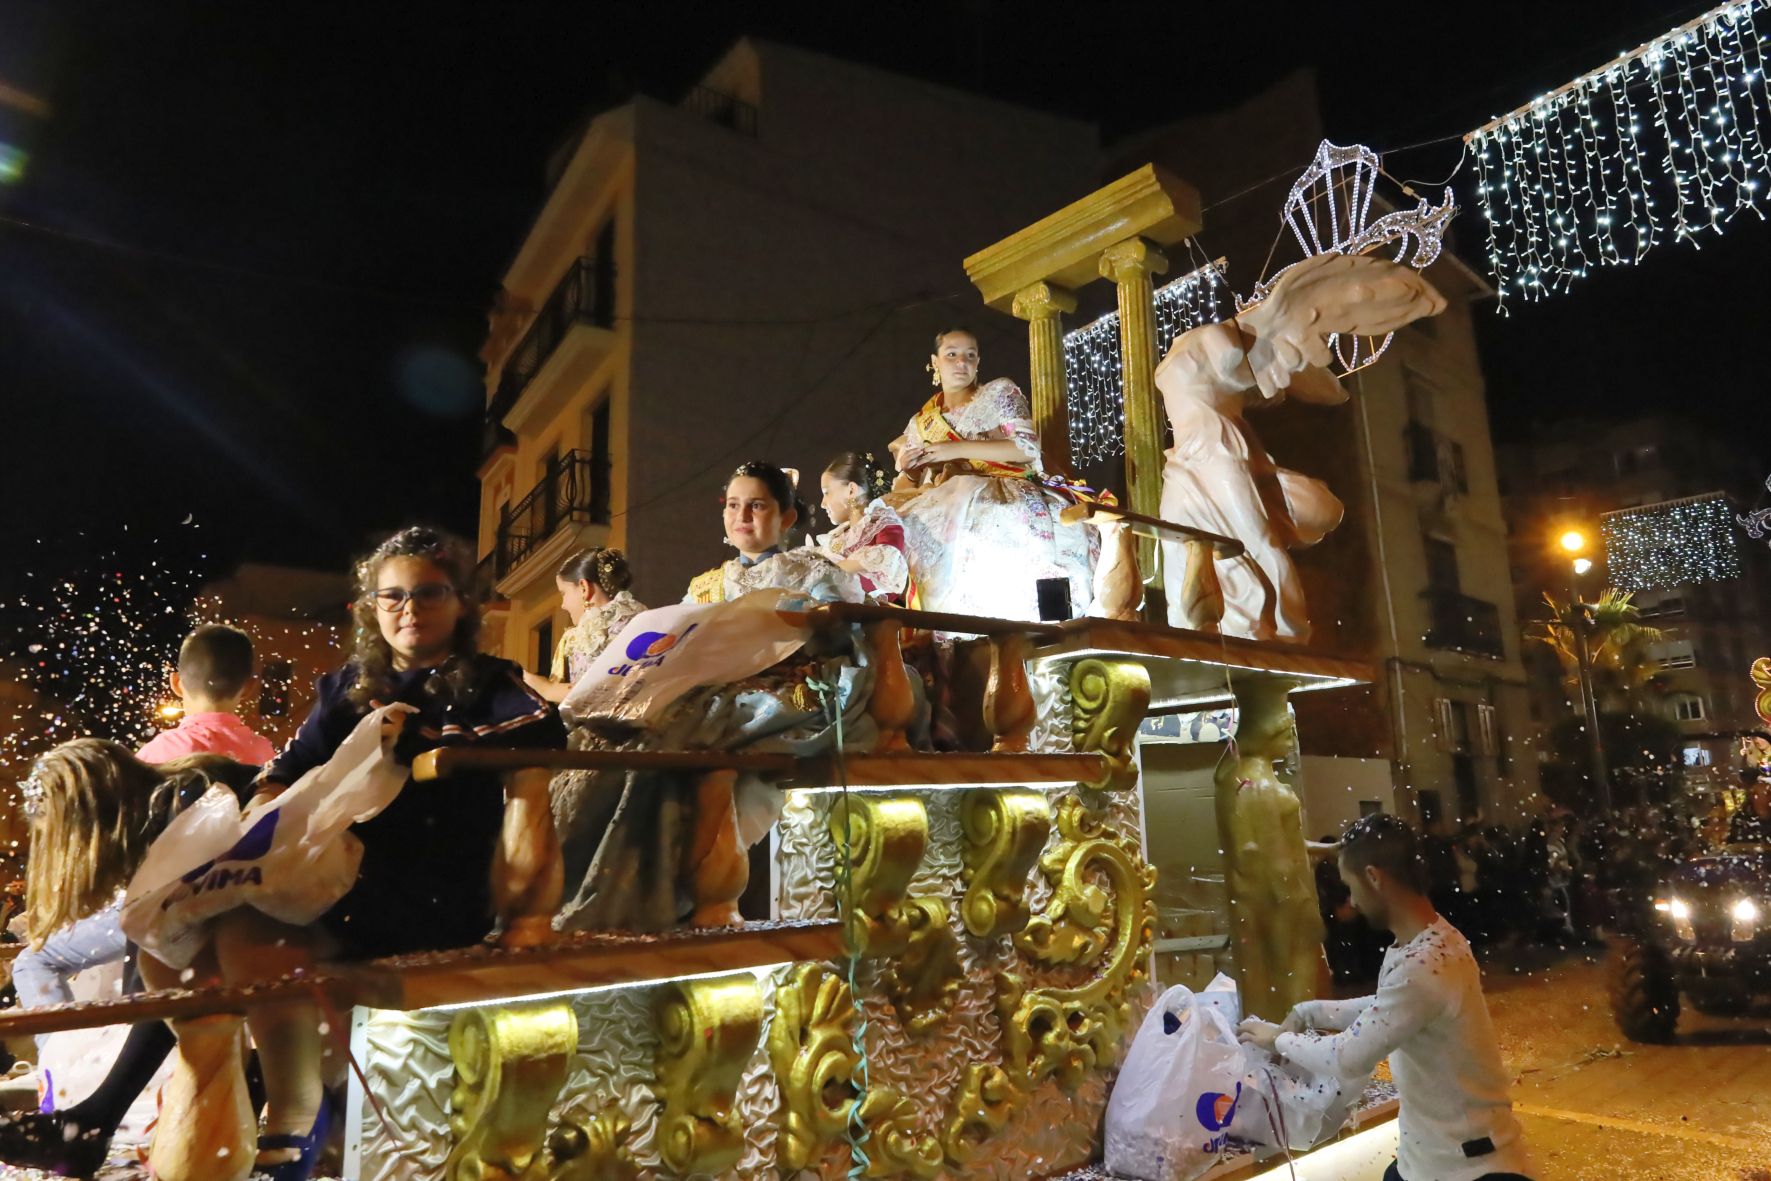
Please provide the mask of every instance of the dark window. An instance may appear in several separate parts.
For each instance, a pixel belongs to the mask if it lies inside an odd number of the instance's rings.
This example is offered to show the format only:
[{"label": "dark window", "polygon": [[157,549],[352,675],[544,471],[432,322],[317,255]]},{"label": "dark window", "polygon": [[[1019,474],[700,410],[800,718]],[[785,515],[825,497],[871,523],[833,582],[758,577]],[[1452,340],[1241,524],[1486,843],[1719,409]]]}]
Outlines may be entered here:
[{"label": "dark window", "polygon": [[615,295],[615,221],[612,215],[599,232],[595,248],[593,280],[593,321],[601,327],[611,327],[614,319]]},{"label": "dark window", "polygon": [[1429,587],[1436,591],[1459,592],[1460,584],[1456,548],[1453,543],[1440,538],[1427,537],[1423,539]]},{"label": "dark window", "polygon": [[292,664],[287,661],[268,661],[263,665],[260,675],[260,692],[258,704],[258,714],[262,717],[280,717],[288,715],[290,708],[290,693],[293,676]]},{"label": "dark window", "polygon": [[1382,804],[1378,801],[1374,800],[1361,800],[1358,805],[1360,816],[1363,817],[1381,813],[1383,810]]},{"label": "dark window", "polygon": [[554,621],[551,617],[538,624],[534,629],[536,653],[533,669],[536,675],[546,677],[551,673],[554,650]]},{"label": "dark window", "polygon": [[611,504],[610,404],[607,397],[594,410],[591,424],[590,503],[590,518],[594,523],[607,524],[611,518]]},{"label": "dark window", "polygon": [[1443,808],[1440,792],[1428,789],[1417,792],[1421,817],[1423,827],[1429,828],[1436,823],[1442,814]]},{"label": "dark window", "polygon": [[1476,815],[1480,810],[1479,797],[1474,760],[1469,754],[1459,753],[1452,756],[1452,767],[1460,816],[1468,817]]}]

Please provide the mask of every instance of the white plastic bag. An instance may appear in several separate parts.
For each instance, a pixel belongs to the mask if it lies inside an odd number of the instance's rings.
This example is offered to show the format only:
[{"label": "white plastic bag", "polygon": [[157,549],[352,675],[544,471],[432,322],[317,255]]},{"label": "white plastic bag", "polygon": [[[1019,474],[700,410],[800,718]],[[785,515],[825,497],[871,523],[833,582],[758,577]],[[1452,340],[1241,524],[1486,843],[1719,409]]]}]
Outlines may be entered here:
[{"label": "white plastic bag", "polygon": [[326,763],[311,770],[276,799],[242,813],[232,793],[216,787],[174,819],[150,847],[125,896],[121,925],[132,941],[164,963],[182,969],[208,941],[208,923],[219,914],[249,904],[272,918],[295,925],[311,924],[355,884],[363,846],[347,829],[376,815],[391,803],[408,779],[409,769],[393,761],[393,731],[382,732],[389,715],[411,712],[410,706],[394,705],[372,711],[364,717]]},{"label": "white plastic bag", "polygon": [[1330,1076],[1319,1076],[1274,1056],[1254,1045],[1244,1046],[1245,1064],[1242,1098],[1230,1128],[1231,1136],[1247,1143],[1304,1152],[1339,1132],[1371,1078],[1347,1081]]},{"label": "white plastic bag", "polygon": [[1130,1047],[1108,1103],[1105,1119],[1105,1164],[1109,1172],[1141,1181],[1190,1181],[1206,1172],[1220,1157],[1241,1097],[1245,1061],[1235,1033],[1236,994],[1231,983],[1227,997],[1220,985],[1229,981],[1221,975],[1206,991],[1196,995],[1183,985],[1167,990],[1145,1018]]},{"label": "white plastic bag", "polygon": [[801,626],[783,617],[782,612],[802,612],[811,604],[802,594],[767,588],[724,603],[682,604],[648,610],[634,617],[572,688],[560,708],[570,722],[596,717],[643,725],[656,719],[667,706],[695,687],[741,681],[789,657],[803,645],[809,633]]}]

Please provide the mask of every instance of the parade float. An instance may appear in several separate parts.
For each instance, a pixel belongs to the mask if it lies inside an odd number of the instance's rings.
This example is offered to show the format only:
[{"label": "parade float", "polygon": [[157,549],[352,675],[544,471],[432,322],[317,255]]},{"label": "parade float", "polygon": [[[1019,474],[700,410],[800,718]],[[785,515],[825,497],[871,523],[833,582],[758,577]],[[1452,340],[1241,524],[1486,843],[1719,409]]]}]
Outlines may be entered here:
[{"label": "parade float", "polygon": [[[1315,213],[1314,252],[1258,290],[1237,314],[1180,332],[1158,366],[1152,277],[1200,223],[1193,189],[1152,166],[1133,173],[965,260],[985,304],[1028,321],[1033,411],[1051,472],[1068,470],[1062,318],[1079,286],[1102,277],[1116,283],[1128,497],[1124,503],[1072,491],[1065,515],[1102,536],[1091,616],[1033,623],[850,603],[810,607],[798,622],[807,629],[860,628],[880,659],[867,714],[880,735],[870,753],[815,757],[710,751],[434,751],[419,758],[410,791],[464,770],[655,768],[761,779],[786,796],[770,845],[770,920],[650,934],[598,931],[343,966],[246,990],[151,991],[131,999],[33,1011],[0,1020],[5,1035],[233,1011],[282,996],[312,1000],[350,1029],[351,1065],[343,1170],[354,1181],[814,1176],[1016,1179],[1098,1175],[1103,1110],[1126,1044],[1155,995],[1156,873],[1147,847],[1137,737],[1147,715],[1214,712],[1235,722],[1194,731],[1217,745],[1215,815],[1224,858],[1223,941],[1211,963],[1235,974],[1244,1011],[1276,1020],[1319,989],[1322,933],[1293,780],[1299,754],[1290,698],[1371,680],[1366,665],[1310,651],[1301,591],[1285,550],[1323,536],[1340,517],[1324,485],[1274,466],[1240,416],[1245,402],[1345,399],[1330,369],[1337,353],[1444,307],[1418,270],[1434,258],[1450,202],[1365,223],[1375,166],[1367,153],[1324,146],[1287,203],[1291,219]],[[905,738],[917,697],[899,645],[926,632],[959,637],[948,687],[969,751],[921,753]],[[1394,1098],[1375,1089],[1306,1176],[1341,1176],[1356,1156],[1388,1159]],[[244,1167],[204,1150],[210,1130],[195,1120],[163,1121],[154,1153],[161,1177],[232,1181]],[[1228,1142],[1211,1177],[1251,1176],[1275,1163]],[[734,901],[731,879],[697,875],[697,911]],[[515,930],[543,929],[560,900],[539,891]],[[1365,200],[1335,212],[1350,177]],[[557,848],[538,816],[533,848]],[[1177,444],[1164,457],[1164,402]],[[212,1077],[174,1083],[198,1094]]]}]

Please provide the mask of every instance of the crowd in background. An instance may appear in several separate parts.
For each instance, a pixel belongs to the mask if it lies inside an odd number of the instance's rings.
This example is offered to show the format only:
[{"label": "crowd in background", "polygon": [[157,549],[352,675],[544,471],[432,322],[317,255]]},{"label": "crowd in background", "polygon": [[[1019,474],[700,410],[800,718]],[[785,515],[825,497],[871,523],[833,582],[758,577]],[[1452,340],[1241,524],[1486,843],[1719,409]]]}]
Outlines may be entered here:
[{"label": "crowd in background", "polygon": [[[1618,902],[1649,886],[1667,869],[1715,843],[1702,818],[1683,808],[1656,805],[1621,809],[1608,818],[1588,822],[1562,811],[1515,828],[1478,819],[1430,824],[1422,834],[1431,898],[1437,910],[1465,935],[1479,954],[1522,945],[1573,947],[1599,944],[1601,932],[1614,927]],[[1353,907],[1333,856],[1316,862],[1316,880],[1330,966],[1338,982],[1374,979],[1390,937],[1372,929]]]}]

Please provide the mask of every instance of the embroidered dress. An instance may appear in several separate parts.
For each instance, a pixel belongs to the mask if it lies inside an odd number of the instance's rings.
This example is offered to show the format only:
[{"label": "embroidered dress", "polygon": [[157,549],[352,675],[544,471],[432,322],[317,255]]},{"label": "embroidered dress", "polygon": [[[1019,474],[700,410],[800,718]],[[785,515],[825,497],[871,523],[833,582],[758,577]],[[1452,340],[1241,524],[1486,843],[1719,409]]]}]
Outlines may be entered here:
[{"label": "embroidered dress", "polygon": [[900,462],[937,443],[970,440],[1011,441],[1024,458],[1015,463],[963,460],[921,466],[910,471],[917,487],[892,493],[885,500],[903,517],[910,574],[926,610],[1025,620],[1038,620],[1037,580],[1063,577],[1069,581],[1072,615],[1085,615],[1092,599],[1092,548],[1099,545],[1084,526],[1059,523],[1060,502],[1026,478],[1043,473],[1039,442],[1026,397],[1012,381],[1000,378],[979,388],[968,403],[956,410],[945,412],[939,392],[908,423]]},{"label": "embroidered dress", "polygon": [[872,599],[897,605],[915,605],[916,596],[910,578],[903,519],[884,500],[876,499],[866,506],[863,515],[841,525],[819,539],[818,549],[834,560],[853,562],[860,566],[858,573],[862,588]]},{"label": "embroidered dress", "polygon": [[797,590],[821,601],[861,602],[863,598],[862,585],[857,577],[839,568],[823,553],[808,548],[786,551],[776,550],[753,561],[741,557],[732,559],[694,578],[682,602],[689,603],[725,602],[756,590],[781,588]]},{"label": "embroidered dress", "polygon": [[556,648],[550,678],[559,683],[575,684],[589,668],[592,662],[633,617],[643,612],[647,608],[624,589],[600,607],[587,607],[577,623],[564,634]]},{"label": "embroidered dress", "polygon": [[[565,866],[566,902],[554,925],[560,929],[664,929],[683,921],[693,906],[688,890],[690,838],[695,829],[698,774],[688,772],[563,772],[552,781],[553,808]],[[789,658],[743,681],[695,689],[674,703],[659,721],[643,730],[615,729],[596,717],[578,719],[569,739],[572,749],[773,752],[805,757],[829,752],[835,747],[836,730],[811,682],[832,686],[842,715],[845,750],[864,752],[876,745],[878,733],[866,711],[874,684],[875,660],[857,626],[823,634]],[[823,601],[863,602],[860,580],[816,550],[776,552],[749,563],[735,558],[695,579],[685,602],[722,602],[756,590],[791,589]],[[781,792],[755,775],[740,775],[733,792],[739,842],[747,847],[764,837],[779,812]]]}]

